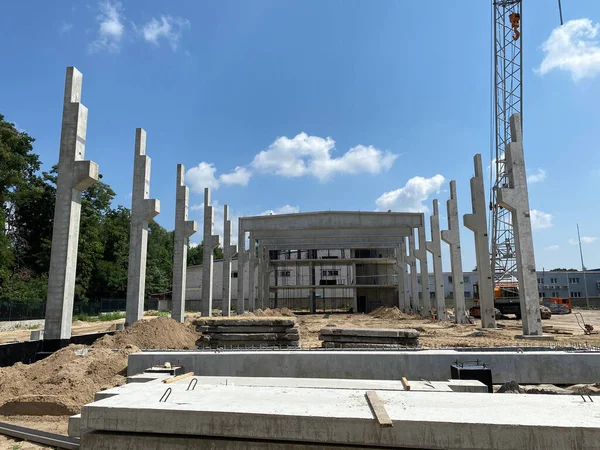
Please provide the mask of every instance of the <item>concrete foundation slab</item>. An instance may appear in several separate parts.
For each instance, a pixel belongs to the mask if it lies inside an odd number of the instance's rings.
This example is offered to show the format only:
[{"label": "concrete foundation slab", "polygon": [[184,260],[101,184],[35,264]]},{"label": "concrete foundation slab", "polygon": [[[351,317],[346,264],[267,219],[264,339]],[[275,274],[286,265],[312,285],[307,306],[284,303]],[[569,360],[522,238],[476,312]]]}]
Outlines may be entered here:
[{"label": "concrete foundation slab", "polygon": [[514,380],[521,384],[563,384],[596,383],[600,372],[600,352],[533,351],[504,350],[494,351],[427,350],[384,351],[327,350],[315,351],[292,350],[244,351],[222,351],[217,353],[209,351],[169,352],[144,352],[128,355],[128,376],[144,372],[147,368],[167,361],[180,363],[186,372],[193,371],[196,375],[211,376],[286,377],[304,378],[308,377],[354,379],[400,379],[403,375],[409,379],[446,380],[450,377],[450,366],[456,362],[480,361],[491,367],[494,383],[502,383]]},{"label": "concrete foundation slab", "polygon": [[[513,450],[527,448],[531,450],[564,449],[600,449],[600,427],[597,418],[600,414],[600,403],[586,401],[578,396],[519,395],[515,396],[475,393],[464,395],[448,392],[376,391],[393,423],[393,427],[381,429],[366,399],[365,390],[339,389],[326,389],[198,385],[194,390],[185,390],[190,382],[183,380],[170,384],[171,395],[164,399],[165,386],[151,385],[145,392],[120,395],[83,406],[81,417],[81,429],[123,433],[164,434],[183,436],[207,436],[232,440],[256,440],[333,445],[354,445],[381,448],[410,448],[470,450],[495,449]],[[561,420],[556,422],[556,411],[561,411]],[[88,448],[83,434],[82,449]]]}]

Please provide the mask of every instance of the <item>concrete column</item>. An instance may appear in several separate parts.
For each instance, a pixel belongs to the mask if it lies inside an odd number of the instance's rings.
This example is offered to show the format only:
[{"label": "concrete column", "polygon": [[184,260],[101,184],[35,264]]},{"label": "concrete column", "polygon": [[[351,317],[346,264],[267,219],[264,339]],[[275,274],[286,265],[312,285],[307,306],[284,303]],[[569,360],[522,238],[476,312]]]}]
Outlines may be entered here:
[{"label": "concrete column", "polygon": [[498,189],[497,198],[499,205],[508,209],[512,214],[512,221],[514,234],[517,271],[522,318],[523,330],[523,335],[542,335],[542,329],[533,243],[528,194],[527,177],[525,168],[522,138],[521,119],[520,115],[514,113],[510,118],[511,140],[506,149],[505,154],[507,169],[509,176],[509,187]]},{"label": "concrete column", "polygon": [[212,234],[213,230],[214,212],[213,208],[210,204],[210,189],[205,187],[204,196],[204,225],[203,248],[202,292],[201,315],[205,317],[212,316],[213,272],[213,255],[214,249],[218,247],[220,243],[219,236]]},{"label": "concrete column", "polygon": [[81,192],[96,183],[98,179],[98,167],[96,163],[84,160],[87,123],[87,108],[80,103],[82,86],[82,75],[75,67],[68,67],[66,72],[59,159],[51,253],[45,321],[45,346],[58,348],[67,343],[71,336],[71,330],[79,232],[81,201]]},{"label": "concrete column", "polygon": [[243,227],[242,218],[238,218],[238,282],[237,291],[236,314],[240,315],[245,312],[244,283],[245,275],[244,273],[246,260],[245,239],[245,230]]},{"label": "concrete column", "polygon": [[440,233],[438,199],[433,199],[433,213],[430,218],[430,224],[432,239],[431,241],[426,242],[426,250],[432,254],[435,285],[435,294],[437,314],[437,319],[441,321],[446,320],[444,290]]},{"label": "concrete column", "polygon": [[269,290],[269,280],[270,282],[269,273],[269,254],[268,250],[262,247],[262,251],[261,274],[262,274],[261,279],[261,308],[263,309],[271,306],[269,301],[270,297]]},{"label": "concrete column", "polygon": [[354,287],[353,288],[353,307],[354,313],[358,313],[358,302],[357,289],[355,285],[357,284],[356,273],[356,263],[352,263],[352,279]]},{"label": "concrete column", "polygon": [[399,302],[399,309],[406,313],[410,313],[410,302],[408,286],[408,265],[406,261],[406,243],[404,237],[396,251],[396,266],[398,278]]},{"label": "concrete column", "polygon": [[143,317],[145,289],[148,229],[148,222],[160,213],[160,204],[159,200],[149,198],[151,164],[150,159],[146,154],[146,133],[144,129],[136,128],[134,163],[134,173],[133,180],[129,256],[128,279],[126,305],[126,324],[131,325]]},{"label": "concrete column", "polygon": [[455,322],[459,324],[468,323],[465,304],[464,285],[460,239],[458,212],[456,189],[456,183],[454,179],[450,183],[450,198],[447,202],[448,230],[441,231],[441,239],[450,246],[450,254],[453,290],[455,305]]},{"label": "concrete column", "polygon": [[253,312],[256,308],[256,269],[257,267],[256,242],[253,237],[253,233],[250,233],[250,241],[248,259],[249,272],[248,289],[249,297],[249,301],[248,310]]},{"label": "concrete column", "polygon": [[[224,232],[223,255],[223,276],[222,315],[228,317],[229,317],[231,312],[231,283],[232,259],[237,251],[237,245],[231,245],[231,221],[229,218],[229,209],[228,205],[224,205]],[[240,270],[238,267],[238,283],[240,279],[239,274]],[[243,265],[241,270],[243,273]]]},{"label": "concrete column", "polygon": [[195,233],[197,229],[196,221],[192,221],[188,220],[188,212],[189,192],[188,188],[184,183],[184,166],[178,163],[177,168],[176,201],[174,240],[173,281],[172,294],[172,318],[182,323],[184,322],[185,308],[186,286],[187,258],[189,237]]},{"label": "concrete column", "polygon": [[418,293],[418,289],[416,261],[415,253],[416,251],[415,246],[414,229],[409,237],[409,253],[406,261],[410,264],[411,280],[411,307],[412,311],[416,313],[420,313],[420,303]]},{"label": "concrete column", "polygon": [[474,233],[476,255],[477,271],[479,282],[479,301],[481,314],[482,328],[496,328],[492,273],[490,259],[487,218],[487,212],[481,154],[474,155],[474,168],[475,176],[470,179],[472,206],[472,214],[464,214],[464,226]]},{"label": "concrete column", "polygon": [[426,317],[430,317],[432,314],[431,307],[430,292],[428,280],[428,265],[426,247],[426,243],[425,226],[418,228],[419,249],[415,250],[415,256],[419,261],[421,278],[422,296],[422,301],[423,309],[422,314]]}]

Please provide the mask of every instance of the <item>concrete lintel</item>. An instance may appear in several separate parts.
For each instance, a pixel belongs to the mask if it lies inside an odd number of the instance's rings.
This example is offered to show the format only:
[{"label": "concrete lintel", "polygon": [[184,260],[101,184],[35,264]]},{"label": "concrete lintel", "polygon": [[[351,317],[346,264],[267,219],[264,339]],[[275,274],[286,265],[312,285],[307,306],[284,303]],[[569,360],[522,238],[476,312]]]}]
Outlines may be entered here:
[{"label": "concrete lintel", "polygon": [[514,234],[517,275],[521,307],[523,330],[523,335],[542,335],[542,328],[535,262],[528,194],[527,179],[525,166],[523,144],[521,140],[521,120],[520,115],[514,114],[510,117],[511,137],[513,141],[507,145],[505,156],[509,183],[509,187],[498,189],[497,198],[499,205],[508,209],[512,214],[512,221]]},{"label": "concrete lintel", "polygon": [[187,266],[188,240],[190,236],[196,232],[197,225],[195,221],[188,220],[189,191],[184,181],[184,176],[185,170],[183,164],[177,164],[176,202],[175,215],[173,278],[172,297],[172,318],[182,323],[185,321],[185,294]]},{"label": "concrete lintel", "polygon": [[450,246],[451,268],[452,274],[453,292],[455,303],[455,322],[460,324],[468,322],[467,318],[464,291],[464,284],[462,264],[462,257],[460,239],[458,211],[456,188],[456,180],[450,181],[450,198],[447,202],[448,229],[441,232],[441,239]]},{"label": "concrete lintel", "polygon": [[93,161],[84,161],[88,113],[87,108],[81,105],[82,75],[76,68],[71,66],[66,69],[64,96],[54,217],[48,286],[45,333],[45,340],[62,341],[71,338],[72,317],[78,246],[81,200],[81,191],[93,185],[98,180],[98,166]]},{"label": "concrete lintel", "polygon": [[473,232],[474,236],[476,255],[477,271],[479,282],[480,309],[482,325],[483,328],[496,328],[492,273],[490,259],[487,219],[487,212],[481,154],[474,155],[474,172],[475,176],[470,179],[470,183],[472,204],[472,214],[465,214],[463,218],[465,227]]},{"label": "concrete lintel", "polygon": [[131,325],[136,321],[141,319],[143,315],[143,305],[145,294],[146,262],[147,256],[148,222],[160,212],[160,201],[149,198],[151,165],[150,159],[146,154],[146,133],[144,129],[137,127],[136,132],[134,151],[134,168],[132,193],[131,224],[126,310],[126,324]]},{"label": "concrete lintel", "polygon": [[432,240],[426,242],[426,250],[432,254],[435,285],[435,295],[437,315],[437,320],[446,320],[444,291],[443,272],[442,263],[440,230],[438,200],[434,198],[433,203],[433,213],[430,217],[430,227]]}]

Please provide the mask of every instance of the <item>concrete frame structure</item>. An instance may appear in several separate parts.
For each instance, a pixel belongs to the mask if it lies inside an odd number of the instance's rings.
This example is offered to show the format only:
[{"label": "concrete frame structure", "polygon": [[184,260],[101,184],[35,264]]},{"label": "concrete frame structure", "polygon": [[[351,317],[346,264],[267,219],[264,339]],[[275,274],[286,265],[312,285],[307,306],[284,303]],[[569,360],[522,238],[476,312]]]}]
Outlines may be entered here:
[{"label": "concrete frame structure", "polygon": [[484,185],[481,154],[474,155],[474,170],[475,176],[470,179],[472,206],[472,214],[465,214],[463,218],[465,227],[474,232],[477,268],[477,272],[479,280],[480,314],[483,328],[496,328],[495,315],[494,298],[488,236],[487,218],[486,216],[487,212]]},{"label": "concrete frame structure", "polygon": [[506,149],[505,156],[507,167],[509,186],[498,190],[497,197],[498,204],[511,212],[514,232],[516,263],[522,316],[523,334],[533,336],[542,334],[542,328],[533,244],[527,182],[522,138],[521,117],[517,114],[513,114],[510,118],[511,140]]},{"label": "concrete frame structure", "polygon": [[419,260],[419,264],[421,281],[421,300],[422,308],[421,313],[426,317],[431,317],[432,315],[430,290],[429,285],[429,276],[427,256],[425,228],[423,227],[417,230],[419,243],[419,247],[415,252],[415,257]]},{"label": "concrete frame structure", "polygon": [[201,305],[201,315],[205,317],[212,317],[213,272],[213,251],[220,245],[220,240],[218,235],[213,235],[213,230],[214,212],[213,208],[210,204],[210,189],[205,187],[204,196],[204,224],[203,247],[203,274],[202,297],[203,301]]},{"label": "concrete frame structure", "polygon": [[[238,267],[243,267],[247,257],[249,261],[248,304],[251,311],[255,308],[254,281],[254,270],[257,265],[259,269],[258,281],[261,295],[260,304],[267,303],[271,289],[266,283],[269,267],[268,255],[271,250],[304,249],[314,250],[323,249],[382,248],[399,249],[402,240],[415,229],[423,229],[423,213],[387,213],[377,212],[373,213],[353,212],[314,212],[295,214],[249,217],[239,218],[238,237]],[[238,313],[242,313],[244,306],[244,275],[241,270],[238,275]],[[250,233],[250,252],[246,257],[245,244],[246,233]],[[254,249],[258,242],[259,247],[258,258],[263,254],[262,260],[258,260]],[[314,290],[315,286],[303,286]]]},{"label": "concrete frame structure", "polygon": [[98,167],[95,162],[84,160],[88,111],[86,107],[80,103],[82,87],[82,74],[73,66],[67,67],[65,85],[55,206],[45,322],[45,346],[59,347],[67,343],[71,336],[71,332],[78,245],[81,204],[81,192],[96,183],[98,179]]},{"label": "concrete frame structure", "polygon": [[229,206],[224,204],[224,232],[223,255],[224,262],[223,263],[223,280],[222,315],[229,317],[231,312],[231,273],[232,264],[231,262],[233,257],[237,252],[237,245],[231,245],[231,232],[232,226],[229,217]]},{"label": "concrete frame structure", "polygon": [[453,288],[455,304],[455,322],[459,324],[467,323],[467,319],[465,303],[464,285],[462,265],[458,212],[456,189],[456,180],[450,181],[450,198],[447,202],[448,230],[441,231],[441,239],[450,246],[450,253],[452,277]]},{"label": "concrete frame structure", "polygon": [[415,253],[416,250],[414,234],[411,234],[408,239],[409,243],[409,252],[407,256],[407,261],[410,266],[411,288],[411,306],[412,312],[418,312],[420,309],[420,304],[418,292],[418,282],[417,267]]},{"label": "concrete frame structure", "polygon": [[430,217],[430,227],[432,239],[431,241],[426,242],[426,250],[432,254],[435,289],[435,295],[437,315],[436,313],[437,320],[446,320],[444,291],[441,244],[439,216],[438,199],[433,199],[433,213]]},{"label": "concrete frame structure", "polygon": [[126,304],[126,325],[131,325],[143,317],[144,307],[146,268],[148,231],[148,222],[160,213],[160,200],[149,199],[151,164],[151,160],[146,154],[146,133],[144,129],[137,127],[135,142],[131,216],[131,230],[129,252],[128,280]]},{"label": "concrete frame structure", "polygon": [[185,314],[185,299],[186,279],[187,263],[188,241],[189,237],[195,233],[197,229],[197,225],[196,221],[188,220],[188,210],[189,192],[188,188],[184,183],[184,166],[178,163],[177,169],[176,202],[174,240],[173,284],[172,289],[172,318],[177,321],[183,323]]}]

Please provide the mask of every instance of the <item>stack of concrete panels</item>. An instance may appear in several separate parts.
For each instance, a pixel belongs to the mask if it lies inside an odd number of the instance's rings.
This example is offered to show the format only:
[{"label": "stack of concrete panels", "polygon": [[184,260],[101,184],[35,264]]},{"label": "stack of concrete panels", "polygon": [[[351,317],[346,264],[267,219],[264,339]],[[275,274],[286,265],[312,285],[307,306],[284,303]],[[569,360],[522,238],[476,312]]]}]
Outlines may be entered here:
[{"label": "stack of concrete panels", "polygon": [[284,317],[266,317],[254,318],[235,317],[231,318],[208,318],[198,319],[193,322],[197,331],[203,333],[198,343],[199,348],[258,347],[299,347],[299,331],[294,318]]},{"label": "stack of concrete panels", "polygon": [[415,347],[419,345],[419,331],[412,329],[383,329],[361,328],[339,328],[324,328],[320,330],[319,338],[322,342],[322,347],[329,348],[382,348]]}]

